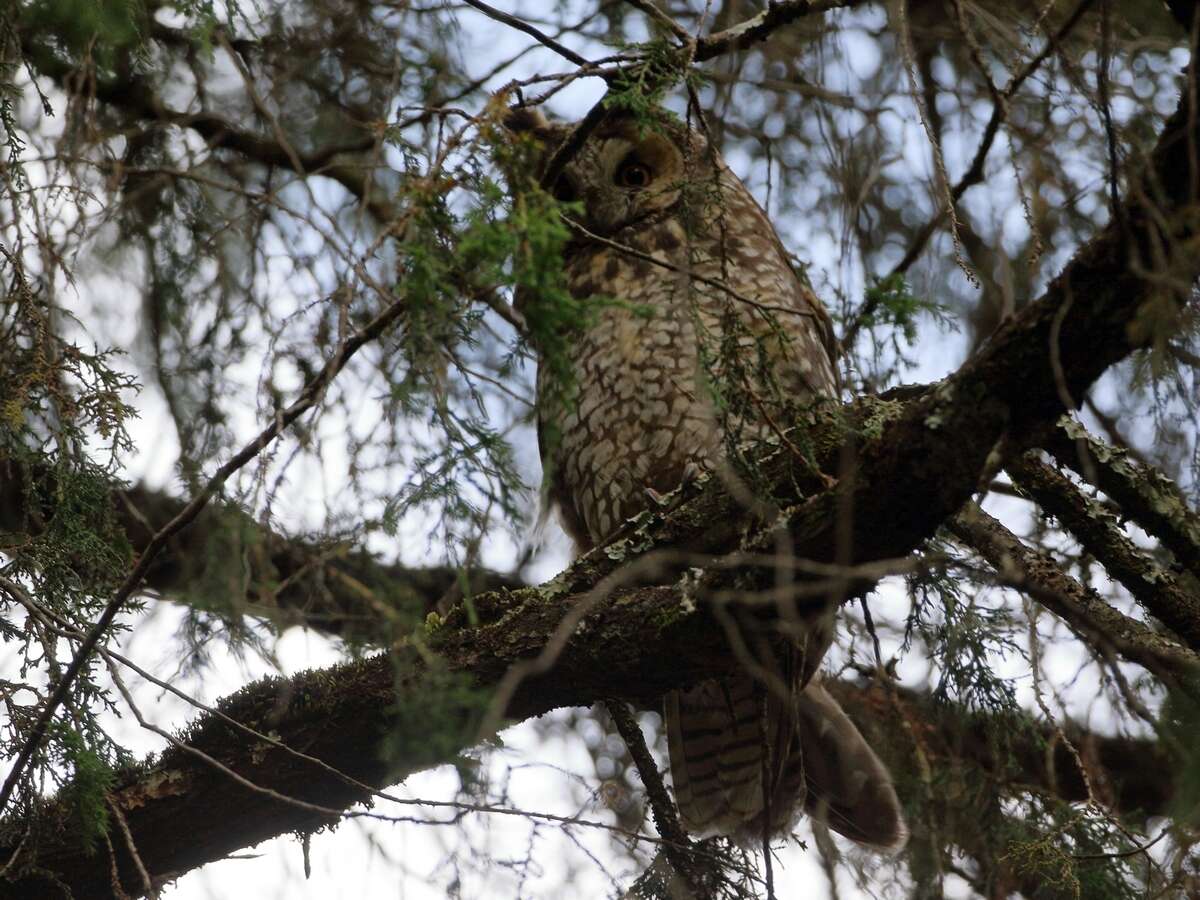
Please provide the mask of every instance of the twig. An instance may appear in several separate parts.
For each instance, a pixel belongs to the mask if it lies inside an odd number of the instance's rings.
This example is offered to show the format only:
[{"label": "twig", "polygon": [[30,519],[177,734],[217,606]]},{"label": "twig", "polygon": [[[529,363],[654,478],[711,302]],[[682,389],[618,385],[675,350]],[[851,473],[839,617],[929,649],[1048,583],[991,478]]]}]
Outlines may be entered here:
[{"label": "twig", "polygon": [[589,60],[566,47],[553,38],[523,20],[498,10],[479,0],[464,0],[468,5],[492,19],[531,36],[540,43],[576,65],[581,66],[587,66],[591,65]]},{"label": "twig", "polygon": [[693,39],[691,34],[673,18],[660,8],[651,0],[626,0],[629,5],[633,6],[642,12],[648,17],[664,27],[677,37],[684,44],[690,43]]},{"label": "twig", "polygon": [[[889,277],[903,273],[911,267],[945,217],[967,190],[983,180],[985,162],[1006,115],[1007,103],[1024,82],[1035,72],[1075,26],[1096,0],[1081,0],[1079,5],[1040,51],[999,93],[975,154],[966,171],[950,192],[950,205],[943,207],[923,226],[902,258],[889,273]],[[880,300],[865,302],[839,341],[843,348],[850,347],[860,331],[875,312]]]},{"label": "twig", "polygon": [[224,29],[217,29],[216,36],[218,42],[226,52],[242,79],[248,96],[256,110],[268,123],[279,146],[287,156],[293,170],[302,177],[306,175],[305,167],[298,154],[287,137],[278,119],[263,100],[254,83],[253,77],[242,58],[241,54],[231,45]]},{"label": "twig", "polygon": [[656,764],[646,744],[643,733],[627,705],[619,699],[606,699],[604,703],[635,764],[647,793],[656,828],[665,841],[663,849],[672,866],[693,892],[700,897],[703,879],[698,877],[690,852],[692,843],[680,825],[674,805],[664,785]]},{"label": "twig", "polygon": [[127,848],[142,881],[147,896],[153,900],[157,900],[159,893],[137,850],[137,848],[125,817],[119,805],[110,797],[106,798],[108,806],[118,824]]},{"label": "twig", "polygon": [[1123,852],[1092,854],[1072,854],[1072,858],[1076,860],[1118,859],[1145,853],[1152,847],[1159,842],[1171,832],[1171,828],[1165,826],[1158,836],[1144,844]]},{"label": "twig", "polygon": [[864,0],[783,0],[769,4],[763,12],[727,29],[697,41],[694,59],[699,63],[764,40],[779,28],[806,16],[859,5]]},{"label": "twig", "polygon": [[[998,95],[1005,101],[994,103],[992,113],[972,161],[967,170],[951,192],[952,201],[957,202],[967,189],[982,181],[985,161],[1000,127],[1004,120],[1007,103],[1024,82],[1032,75],[1061,43],[1096,0],[1081,0],[1080,4],[1064,22],[1043,48],[1009,83]],[[910,267],[935,229],[940,225],[947,212],[943,209],[925,225],[912,245],[890,274],[902,273]]]}]

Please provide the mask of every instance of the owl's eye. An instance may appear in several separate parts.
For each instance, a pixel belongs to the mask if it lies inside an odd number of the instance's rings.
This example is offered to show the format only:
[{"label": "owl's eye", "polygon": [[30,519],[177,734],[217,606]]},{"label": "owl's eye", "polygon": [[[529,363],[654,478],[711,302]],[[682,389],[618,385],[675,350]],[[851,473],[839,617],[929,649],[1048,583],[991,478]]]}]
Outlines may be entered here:
[{"label": "owl's eye", "polygon": [[572,203],[579,199],[578,192],[573,182],[568,176],[564,174],[558,178],[553,187],[552,194],[556,200],[562,203]]},{"label": "owl's eye", "polygon": [[642,189],[649,185],[653,177],[650,167],[635,159],[630,159],[623,163],[616,172],[616,185],[632,189]]}]

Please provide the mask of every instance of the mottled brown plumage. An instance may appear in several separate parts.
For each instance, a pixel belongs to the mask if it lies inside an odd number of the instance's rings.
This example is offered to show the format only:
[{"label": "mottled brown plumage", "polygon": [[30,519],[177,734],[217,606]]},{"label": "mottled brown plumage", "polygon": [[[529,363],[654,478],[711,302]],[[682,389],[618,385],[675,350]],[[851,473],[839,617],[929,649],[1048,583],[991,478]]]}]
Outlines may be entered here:
[{"label": "mottled brown plumage", "polygon": [[[580,548],[590,548],[697,470],[732,478],[729,455],[773,435],[771,420],[791,421],[807,405],[838,394],[828,317],[807,283],[793,269],[782,245],[760,206],[700,135],[663,115],[648,127],[619,114],[597,128],[569,163],[554,188],[559,198],[583,204],[564,263],[569,289],[578,299],[592,298],[593,317],[570,335],[570,377],[564,391],[544,365],[539,372],[539,418],[549,495]],[[776,652],[774,690],[750,675],[706,682],[665,697],[665,717],[676,798],[685,827],[697,834],[729,833],[751,840],[790,830],[801,808],[822,815],[834,829],[865,843],[891,848],[904,842],[904,826],[887,772],[848,719],[812,676],[832,637],[831,610],[820,610],[805,626],[808,634]],[[552,124],[535,112],[511,113],[508,128],[535,135],[548,155],[571,128]]]}]

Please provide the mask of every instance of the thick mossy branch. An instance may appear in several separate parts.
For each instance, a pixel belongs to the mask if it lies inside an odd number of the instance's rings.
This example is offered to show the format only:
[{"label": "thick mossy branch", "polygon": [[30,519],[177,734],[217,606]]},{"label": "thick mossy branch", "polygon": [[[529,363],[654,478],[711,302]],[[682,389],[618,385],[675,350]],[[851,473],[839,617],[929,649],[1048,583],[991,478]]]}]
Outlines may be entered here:
[{"label": "thick mossy branch", "polygon": [[[725,673],[742,664],[728,650],[728,635],[704,597],[680,586],[618,587],[624,573],[653,574],[645,551],[667,535],[684,547],[736,553],[745,517],[715,478],[676,508],[632,524],[613,544],[595,550],[549,585],[483,594],[473,600],[477,625],[469,628],[464,604],[399,647],[394,654],[304,674],[289,681],[269,679],[246,688],[221,704],[221,712],[280,743],[264,741],[208,713],[182,737],[191,750],[176,745],[148,767],[126,774],[113,790],[144,864],[156,876],[184,871],[277,834],[311,829],[336,820],[337,812],[369,796],[362,785],[385,786],[413,771],[453,758],[481,738],[480,688],[505,690],[507,716],[521,720],[560,706],[588,704],[602,697],[624,696],[652,705],[664,691]],[[86,854],[74,834],[62,830],[56,806],[27,821],[8,822],[7,853],[12,852],[26,826],[35,832],[12,873],[34,866],[69,884],[77,896],[107,896],[109,867]],[[907,404],[863,399],[846,416],[829,414],[813,432],[819,457],[832,454],[851,420],[868,446],[887,430],[886,423],[904,415]],[[807,463],[778,452],[763,465],[794,490],[820,479]],[[723,607],[734,621],[769,626],[775,611],[749,599],[742,607]],[[32,870],[24,879],[0,886],[0,896],[17,896],[45,882]],[[794,518],[798,539],[821,530],[823,521]],[[139,888],[131,862],[122,856],[117,863],[130,890]],[[353,781],[284,750],[280,744],[323,761]],[[535,665],[548,646],[558,646],[546,665]],[[280,796],[323,807],[324,811],[282,802]],[[1148,792],[1159,799],[1169,793],[1169,784]],[[239,775],[242,783],[212,764],[211,759]],[[864,464],[858,477],[868,479],[872,470]]]},{"label": "thick mossy branch", "polygon": [[[126,819],[142,862],[155,879],[167,878],[282,833],[310,831],[337,820],[336,812],[369,798],[363,785],[385,786],[418,769],[453,759],[457,749],[475,743],[480,715],[476,693],[457,690],[456,673],[499,672],[547,640],[547,631],[579,597],[548,598],[529,588],[510,598],[521,606],[544,608],[542,616],[523,615],[504,624],[484,625],[446,647],[438,670],[429,670],[413,648],[294,677],[259,681],[220,703],[222,714],[271,739],[258,739],[217,715],[205,714],[179,738],[192,749],[174,746],[146,765],[119,775],[109,794]],[[677,592],[639,587],[605,601],[581,638],[568,644],[553,675],[531,677],[514,691],[510,711],[521,718],[619,691],[649,697],[703,675],[721,674],[725,654],[702,637],[717,630],[705,612],[672,617],[681,602]],[[1034,726],[1022,730],[930,700],[927,696],[890,687],[868,689],[825,682],[902,771],[915,771],[912,727],[918,722],[920,752],[966,777],[965,769],[978,769],[996,785],[1019,791],[1024,784],[1059,793],[1068,801],[1084,797],[1085,785],[1064,747],[1047,754],[1044,733]],[[52,895],[52,879],[68,887],[76,898],[109,897],[112,891],[107,858],[86,853],[62,808],[51,804],[30,821],[5,823],[0,859],[8,859],[28,826],[32,831],[9,881],[0,881],[0,898]],[[1092,736],[1124,809],[1152,814],[1163,810],[1172,792],[1171,766],[1154,741]],[[114,841],[121,878],[130,892],[141,890],[138,877],[121,844]],[[629,689],[632,658],[639,658],[646,683]],[[1008,764],[1021,759],[1021,777],[1014,786]],[[534,636],[516,639],[539,620],[544,623]],[[241,782],[214,766],[214,760],[246,781]],[[998,742],[998,734],[1011,736],[1011,747]],[[379,750],[387,738],[390,761]],[[615,656],[607,665],[596,656]],[[296,752],[321,760],[320,766]]]},{"label": "thick mossy branch", "polygon": [[[551,639],[561,621],[589,597],[531,588],[480,598],[481,626],[457,629],[444,626],[422,638],[441,653],[432,667],[416,638],[389,654],[302,674],[290,680],[266,678],[220,703],[221,716],[205,714],[179,738],[182,742],[145,767],[122,774],[112,788],[112,797],[125,817],[142,863],[156,877],[175,875],[281,833],[309,830],[335,822],[338,812],[369,797],[362,784],[384,787],[419,769],[450,760],[480,740],[482,688],[495,687],[513,667],[536,655]],[[532,674],[512,689],[508,715],[521,720],[561,706],[586,705],[603,696],[633,696],[648,702],[664,691],[707,676],[725,674],[737,663],[725,652],[723,631],[703,609],[689,612],[678,590],[644,586],[605,597],[581,623],[580,636],[567,642],[551,674]],[[111,892],[108,861],[87,853],[61,807],[52,805],[29,818],[4,823],[0,860],[7,860],[31,831],[0,889],[0,897],[29,897],[49,890],[52,879],[68,885],[75,897],[108,897]],[[120,843],[114,841],[127,890],[140,890],[138,878]],[[320,760],[347,776],[343,777],[281,748],[280,744]],[[273,739],[266,741],[230,724],[225,716]],[[283,802],[281,795],[325,810]]]}]

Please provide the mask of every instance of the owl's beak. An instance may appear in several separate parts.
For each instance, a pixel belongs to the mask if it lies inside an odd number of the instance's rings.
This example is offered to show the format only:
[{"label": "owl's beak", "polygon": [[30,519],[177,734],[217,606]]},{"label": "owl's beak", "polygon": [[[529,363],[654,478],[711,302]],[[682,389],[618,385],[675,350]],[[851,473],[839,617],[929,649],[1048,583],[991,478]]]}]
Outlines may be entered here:
[{"label": "owl's beak", "polygon": [[598,234],[607,235],[626,224],[630,216],[630,202],[625,197],[614,197],[610,194],[602,194],[589,191],[585,199],[588,228]]}]

